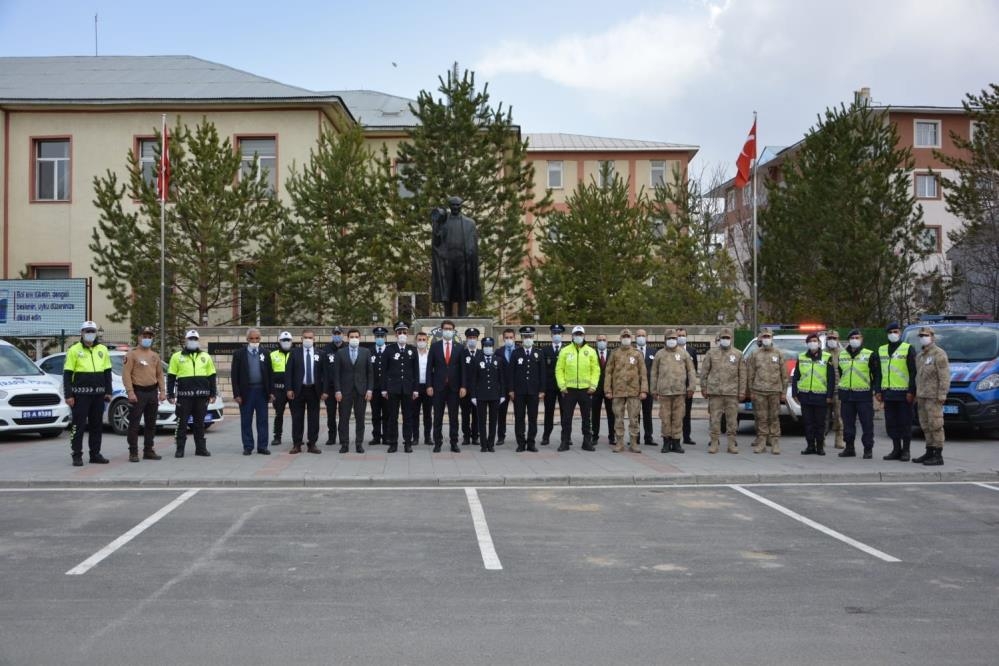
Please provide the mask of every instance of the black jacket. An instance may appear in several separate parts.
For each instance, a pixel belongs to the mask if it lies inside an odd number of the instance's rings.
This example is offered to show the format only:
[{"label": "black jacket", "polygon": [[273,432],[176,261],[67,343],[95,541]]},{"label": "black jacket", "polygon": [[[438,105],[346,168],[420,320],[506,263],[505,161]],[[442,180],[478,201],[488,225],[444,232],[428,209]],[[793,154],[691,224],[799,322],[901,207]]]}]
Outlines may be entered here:
[{"label": "black jacket", "polygon": [[256,355],[250,356],[248,352],[248,347],[244,346],[233,353],[231,369],[231,378],[233,397],[239,398],[245,395],[250,387],[249,378],[249,363],[256,363],[260,367],[261,389],[266,393],[270,392],[272,384],[271,364],[266,350],[261,347]]},{"label": "black jacket", "polygon": [[[305,375],[305,353],[303,348],[295,348],[289,356],[286,371],[286,391],[293,391],[296,396],[301,393]],[[318,350],[314,348],[310,350],[312,356],[313,370],[313,379],[317,393],[322,393],[324,377],[323,371],[326,357]]]}]

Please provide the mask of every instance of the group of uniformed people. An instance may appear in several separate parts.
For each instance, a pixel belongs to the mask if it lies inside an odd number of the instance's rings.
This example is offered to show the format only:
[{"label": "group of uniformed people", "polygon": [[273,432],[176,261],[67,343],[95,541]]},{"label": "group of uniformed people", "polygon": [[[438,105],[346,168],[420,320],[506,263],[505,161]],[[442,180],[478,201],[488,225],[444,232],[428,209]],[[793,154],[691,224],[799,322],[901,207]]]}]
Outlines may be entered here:
[{"label": "group of uniformed people", "polygon": [[[449,450],[460,452],[459,442],[492,452],[505,441],[507,407],[513,403],[516,451],[537,452],[539,410],[545,409],[540,445],[549,445],[557,404],[561,412],[561,452],[572,447],[572,425],[577,406],[581,416],[582,450],[595,451],[601,405],[607,408],[608,438],[614,452],[624,451],[627,419],[631,452],[640,453],[640,424],[644,425],[644,444],[652,442],[651,403],[658,400],[663,453],[683,453],[690,440],[689,409],[698,376],[696,353],[687,349],[684,329],[667,329],[662,349],[649,349],[645,329],[620,331],[620,346],[611,353],[602,334],[594,347],[586,343],[584,326],[573,326],[570,344],[562,344],[563,325],[551,325],[552,346],[535,348],[535,327],[520,326],[521,345],[512,327],[503,330],[501,346],[472,327],[464,332],[465,343],[457,342],[454,321],[444,320],[433,344],[421,330],[411,346],[405,321],[394,324],[395,341],[388,344],[386,327],[374,327],[374,350],[360,346],[360,330],[334,328],[331,344],[317,351],[315,331],[304,329],[297,349],[288,330],[278,336],[279,347],[268,353],[261,350],[259,329],[247,331],[247,344],[232,355],[232,392],[240,410],[243,455],[270,454],[269,446],[281,445],[285,406],[291,407],[293,453],[319,453],[320,402],[327,404],[328,447],[340,442],[340,454],[349,452],[351,418],[355,452],[364,453],[365,405],[371,404],[373,436],[368,445],[387,444],[389,453],[397,452],[401,440],[407,454],[419,440],[422,413],[423,443],[442,451],[444,414],[447,410]],[[817,333],[809,334],[790,378],[770,328],[760,330],[757,349],[745,356],[735,346],[731,329],[721,329],[714,346],[701,359],[698,379],[709,410],[709,454],[718,453],[724,420],[728,453],[739,453],[735,435],[739,400],[752,400],[756,425],[755,453],[780,453],[779,411],[790,383],[793,397],[801,404],[807,455],[824,455],[827,409],[832,409],[839,457],[855,457],[856,422],[860,421],[863,458],[872,458],[874,399],[884,405],[886,426],[894,447],[885,460],[908,460],[914,404],[927,442],[926,454],[913,460],[928,465],[943,465],[943,405],[950,382],[947,354],[935,344],[932,328],[920,329],[921,351],[901,341],[898,323],[887,325],[889,342],[876,352],[863,346],[863,333],[855,328],[842,348],[836,331],[828,331],[824,350]],[[152,350],[153,328],[141,330],[139,345],[125,356],[123,378],[132,408],[128,434],[129,460],[137,463],[139,422],[145,420],[143,459],[161,459],[153,448],[157,404],[165,397],[177,406],[177,424],[191,423],[197,456],[208,456],[203,418],[217,393],[217,375],[211,357],[201,349],[197,330],[186,331],[184,348],[171,356],[165,383],[158,353]],[[88,429],[91,463],[108,462],[100,453],[103,404],[112,395],[109,351],[96,340],[97,325],[89,321],[81,326],[81,340],[68,349],[64,371],[65,396],[73,411],[72,464],[82,465],[82,435]],[[185,455],[186,427],[176,427],[176,458]],[[272,439],[267,429],[269,403],[275,407]]]}]

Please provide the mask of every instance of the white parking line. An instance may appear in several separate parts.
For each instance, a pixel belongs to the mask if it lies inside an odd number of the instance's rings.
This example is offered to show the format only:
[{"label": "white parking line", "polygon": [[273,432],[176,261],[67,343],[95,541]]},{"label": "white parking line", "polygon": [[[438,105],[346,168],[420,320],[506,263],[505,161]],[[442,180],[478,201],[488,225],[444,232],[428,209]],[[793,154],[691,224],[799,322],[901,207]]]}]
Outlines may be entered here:
[{"label": "white parking line", "polygon": [[66,575],[82,575],[119,549],[197,493],[199,489],[193,489],[185,492],[180,496],[98,551],[75,567],[66,572]]},{"label": "white parking line", "polygon": [[975,483],[975,485],[985,488],[997,491],[999,491],[999,487],[994,486],[984,483]]},{"label": "white parking line", "polygon": [[729,487],[791,518],[877,558],[887,562],[900,562],[901,560],[851,538],[814,521],[770,500],[737,485],[730,485]]},{"label": "white parking line", "polygon": [[483,508],[475,488],[466,487],[465,492],[471,513],[484,566],[488,570],[502,570],[502,566],[495,549],[485,517]]}]

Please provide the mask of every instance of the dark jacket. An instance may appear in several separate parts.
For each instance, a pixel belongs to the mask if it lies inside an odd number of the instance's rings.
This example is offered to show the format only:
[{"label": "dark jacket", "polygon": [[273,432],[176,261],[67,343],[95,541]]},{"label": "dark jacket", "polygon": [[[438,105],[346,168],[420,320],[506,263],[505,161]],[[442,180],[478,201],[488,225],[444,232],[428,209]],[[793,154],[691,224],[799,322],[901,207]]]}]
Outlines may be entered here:
[{"label": "dark jacket", "polygon": [[436,392],[442,392],[447,387],[454,391],[458,391],[461,386],[461,360],[464,354],[465,346],[452,341],[450,363],[445,363],[444,346],[444,341],[436,341],[430,345],[427,371],[428,375],[428,385]]},{"label": "dark jacket", "polygon": [[511,361],[506,367],[507,374],[506,379],[507,391],[520,395],[536,395],[546,391],[547,381],[547,368],[543,355],[543,351],[533,347],[530,351],[522,347],[518,347],[513,353]]},{"label": "dark jacket", "polygon": [[240,398],[247,394],[250,387],[249,362],[259,365],[261,382],[259,386],[265,393],[270,392],[272,383],[271,366],[267,351],[260,348],[257,354],[252,356],[248,355],[248,347],[244,346],[233,353],[231,369],[231,378],[233,397]]},{"label": "dark jacket", "polygon": [[542,351],[542,357],[545,367],[545,392],[554,394],[559,392],[556,384],[555,371],[559,353],[565,345],[563,342],[557,349],[553,346],[546,347]]},{"label": "dark jacket", "polygon": [[498,353],[488,357],[484,354],[479,353],[470,358],[470,362],[464,363],[463,386],[469,393],[470,397],[480,400],[497,400],[507,393],[505,377],[506,373],[505,361]]},{"label": "dark jacket", "polygon": [[384,354],[384,366],[381,383],[379,390],[395,395],[408,394],[417,391],[419,367],[416,348],[408,344],[401,346],[397,343],[386,344]]},{"label": "dark jacket", "polygon": [[333,372],[325,378],[325,393],[332,394],[338,392],[349,394],[353,391],[362,396],[368,391],[374,391],[374,365],[371,361],[372,353],[369,349],[362,347],[357,348],[357,358],[355,363],[351,363],[349,347],[344,347],[337,352]]},{"label": "dark jacket", "polygon": [[[286,371],[286,391],[293,391],[296,397],[301,393],[305,375],[305,353],[303,348],[295,348],[289,356]],[[324,369],[326,358],[319,350],[314,348],[310,350],[312,356],[313,369],[313,379],[317,393],[322,393],[324,378]]]}]

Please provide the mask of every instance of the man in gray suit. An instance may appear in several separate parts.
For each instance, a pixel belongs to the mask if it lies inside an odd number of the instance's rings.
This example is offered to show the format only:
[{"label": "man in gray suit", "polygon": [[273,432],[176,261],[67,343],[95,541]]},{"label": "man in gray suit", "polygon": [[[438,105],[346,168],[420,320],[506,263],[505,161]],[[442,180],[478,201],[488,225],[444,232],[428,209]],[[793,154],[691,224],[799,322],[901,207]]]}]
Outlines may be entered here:
[{"label": "man in gray suit", "polygon": [[365,453],[362,444],[364,436],[364,416],[366,403],[372,399],[374,384],[373,369],[370,350],[360,347],[360,331],[352,327],[348,332],[348,344],[336,352],[334,371],[326,376],[326,394],[332,392],[338,405],[339,417],[338,435],[341,445],[338,453],[344,454],[349,451],[349,420],[352,410],[355,423],[355,449],[357,453]]}]

